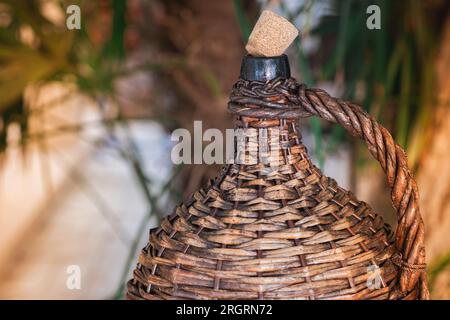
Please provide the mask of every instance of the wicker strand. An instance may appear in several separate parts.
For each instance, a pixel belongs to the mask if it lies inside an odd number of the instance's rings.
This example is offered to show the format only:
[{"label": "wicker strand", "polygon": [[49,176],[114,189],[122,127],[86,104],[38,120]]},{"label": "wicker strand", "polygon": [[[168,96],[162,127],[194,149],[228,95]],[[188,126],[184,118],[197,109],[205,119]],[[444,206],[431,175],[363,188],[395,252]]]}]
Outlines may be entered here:
[{"label": "wicker strand", "polygon": [[269,119],[280,118],[293,119],[303,117],[316,116],[341,125],[351,134],[363,139],[373,157],[378,160],[387,177],[387,182],[391,190],[391,197],[393,205],[397,212],[398,225],[396,235],[396,244],[403,258],[400,263],[397,258],[396,263],[401,269],[397,294],[401,295],[412,290],[420,280],[422,300],[428,298],[425,270],[424,226],[420,213],[418,202],[419,197],[417,185],[409,170],[405,153],[401,147],[396,143],[390,133],[358,105],[340,100],[331,96],[322,89],[311,89],[299,84],[292,78],[288,79],[278,78],[267,82],[248,81],[240,79],[233,88],[229,104],[229,111],[240,116]]}]

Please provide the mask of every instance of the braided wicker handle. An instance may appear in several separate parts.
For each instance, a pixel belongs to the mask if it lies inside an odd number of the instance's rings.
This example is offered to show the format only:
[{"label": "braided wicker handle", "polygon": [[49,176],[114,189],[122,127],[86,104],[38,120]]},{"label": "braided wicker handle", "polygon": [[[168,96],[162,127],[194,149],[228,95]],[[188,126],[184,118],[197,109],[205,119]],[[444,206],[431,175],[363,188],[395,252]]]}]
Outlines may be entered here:
[{"label": "braided wicker handle", "polygon": [[351,135],[360,137],[365,141],[370,152],[374,158],[378,160],[387,177],[387,182],[391,190],[391,197],[393,205],[397,212],[398,224],[396,232],[396,245],[402,255],[392,260],[401,267],[399,282],[400,294],[410,292],[420,280],[420,299],[428,299],[428,291],[426,282],[424,236],[424,227],[419,208],[419,198],[417,186],[408,168],[405,152],[393,139],[390,133],[358,105],[342,101],[332,97],[324,91],[319,89],[311,89],[300,86],[298,99],[300,106],[311,115],[314,115],[332,122],[341,124]]}]

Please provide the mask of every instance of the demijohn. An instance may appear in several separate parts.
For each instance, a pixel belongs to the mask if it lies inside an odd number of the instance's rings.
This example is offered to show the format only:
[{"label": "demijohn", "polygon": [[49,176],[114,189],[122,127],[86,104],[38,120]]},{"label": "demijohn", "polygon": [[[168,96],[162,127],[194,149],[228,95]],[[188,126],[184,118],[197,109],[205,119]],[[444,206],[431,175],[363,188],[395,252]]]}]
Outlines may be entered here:
[{"label": "demijohn", "polygon": [[[151,230],[148,243],[140,254],[132,279],[128,283],[127,299],[428,299],[425,266],[424,227],[419,211],[417,186],[408,168],[405,153],[394,141],[390,133],[358,105],[333,98],[321,89],[308,88],[291,77],[288,59],[283,53],[299,32],[287,20],[265,10],[253,30],[246,48],[249,54],[243,58],[239,79],[232,88],[228,107],[235,120],[235,128],[244,133],[246,142],[235,163],[225,164],[219,174],[205,187],[197,191],[161,222],[159,227]],[[352,135],[363,139],[372,155],[380,163],[391,189],[392,204],[396,211],[398,223],[395,234],[383,221],[380,215],[320,171],[312,162],[302,141],[298,126],[298,118],[315,116],[341,125]]]}]

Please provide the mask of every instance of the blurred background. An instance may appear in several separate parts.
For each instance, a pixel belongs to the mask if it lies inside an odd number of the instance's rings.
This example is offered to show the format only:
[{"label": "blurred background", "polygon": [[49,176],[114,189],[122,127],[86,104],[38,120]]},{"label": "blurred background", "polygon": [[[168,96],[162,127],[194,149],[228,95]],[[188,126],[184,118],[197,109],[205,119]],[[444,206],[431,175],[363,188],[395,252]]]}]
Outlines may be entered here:
[{"label": "blurred background", "polygon": [[[180,201],[217,173],[220,166],[194,165],[174,166],[170,160],[172,131],[177,128],[193,129],[193,120],[203,120],[203,128],[232,128],[231,116],[226,111],[227,96],[237,78],[246,40],[261,10],[270,9],[286,17],[300,29],[301,36],[288,51],[294,76],[302,83],[323,88],[333,95],[359,103],[393,133],[397,142],[405,149],[420,190],[422,215],[425,221],[429,283],[432,298],[450,300],[450,3],[444,0],[404,1],[372,0],[221,0],[129,0],[69,1],[49,0],[0,0],[0,299],[123,299],[124,282],[129,278],[138,252],[146,243],[149,230]],[[314,119],[306,119],[300,123],[304,140],[315,163],[344,187],[352,190],[395,226],[395,218],[382,172],[362,143],[348,136],[342,128]],[[378,19],[380,28],[368,29],[368,19]]]}]

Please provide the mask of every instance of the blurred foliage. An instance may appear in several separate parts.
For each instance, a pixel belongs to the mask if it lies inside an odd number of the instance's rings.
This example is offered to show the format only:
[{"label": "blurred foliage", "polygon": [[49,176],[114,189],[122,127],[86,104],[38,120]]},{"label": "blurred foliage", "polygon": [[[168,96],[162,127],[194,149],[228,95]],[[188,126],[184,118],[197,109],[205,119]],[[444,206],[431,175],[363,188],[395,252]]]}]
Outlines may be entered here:
[{"label": "blurred foliage", "polygon": [[245,9],[243,6],[242,2],[239,0],[233,0],[233,3],[236,14],[236,16],[242,35],[243,44],[244,43],[246,43],[251,32],[252,28],[248,18],[246,16]]},{"label": "blurred foliage", "polygon": [[[358,102],[370,113],[391,130],[397,143],[407,150],[411,167],[415,168],[422,150],[426,143],[424,132],[430,124],[435,97],[433,90],[435,56],[439,40],[440,31],[445,12],[441,6],[433,7],[431,2],[410,0],[399,1],[377,0],[312,0],[296,1],[281,0],[277,1],[262,1],[263,7],[277,10],[295,24],[302,19],[310,22],[318,16],[313,12],[317,5],[328,6],[332,9],[317,23],[312,23],[309,30],[301,30],[301,37],[296,39],[294,46],[297,63],[303,82],[310,86],[320,83],[332,83],[336,86],[343,87],[342,98]],[[315,154],[322,165],[324,154],[322,146],[324,128],[317,119],[312,119],[311,123],[315,144]],[[370,5],[378,5],[381,10],[381,30],[369,30],[365,24],[369,15],[365,12]],[[327,151],[332,151],[336,145],[344,140],[346,136],[341,127],[332,126]],[[305,55],[302,40],[305,36],[320,40],[320,46],[313,54]],[[247,33],[247,22],[242,22],[242,0],[236,0],[236,14],[243,33]]]},{"label": "blurred foliage", "polygon": [[428,282],[430,287],[430,291],[433,291],[436,280],[439,274],[440,274],[445,271],[445,270],[450,264],[450,253],[449,253],[437,258],[429,265],[428,270]]},{"label": "blurred foliage", "polygon": [[[319,36],[322,40],[334,39],[333,47],[318,75],[319,81],[336,81],[339,77],[345,84],[344,99],[357,100],[374,116],[391,129],[397,142],[403,147],[407,149],[411,166],[415,166],[424,143],[423,131],[430,123],[433,105],[433,80],[436,49],[439,44],[440,22],[437,18],[442,12],[428,8],[427,1],[348,0],[334,2],[335,16],[325,17],[319,25],[310,32],[314,36]],[[366,25],[367,18],[366,9],[375,4],[381,8],[381,30],[369,30]],[[343,136],[336,130],[332,138],[337,139]]]},{"label": "blurred foliage", "polygon": [[[121,107],[115,96],[116,81],[120,76],[131,73],[125,67],[126,50],[125,43],[127,4],[125,0],[70,1],[46,0],[61,14],[48,18],[49,7],[44,8],[46,1],[36,0],[0,0],[0,153],[8,148],[6,133],[8,126],[12,123],[19,123],[21,127],[21,146],[25,147],[27,143],[27,123],[32,114],[23,98],[26,88],[30,85],[41,85],[51,81],[60,81],[75,85],[78,92],[91,97],[95,101],[102,119],[93,124],[104,127],[107,131],[105,139],[116,142],[115,147],[121,157],[128,162],[137,186],[141,190],[151,209],[140,224],[140,232],[134,235],[130,243],[129,256],[125,264],[120,287],[121,292],[142,233],[150,215],[159,214],[157,198],[171,189],[171,179],[159,194],[149,190],[153,182],[145,172],[140,154],[121,112]],[[114,210],[107,205],[99,192],[92,188],[88,178],[74,167],[70,179],[75,183],[83,182],[85,192],[122,240],[122,227],[111,214]],[[81,9],[81,29],[69,30],[66,25],[66,19],[71,13],[66,14],[66,8],[70,5],[78,5]],[[91,123],[79,123],[69,126],[61,126],[50,132],[40,132],[38,136],[43,141],[48,135],[64,132],[80,131]],[[105,103],[110,97],[117,103],[118,111],[112,118],[104,113]],[[125,142],[118,138],[114,129],[116,125],[120,126]],[[103,145],[97,141],[90,141],[95,148]],[[39,111],[49,110],[50,105],[44,105]],[[132,71],[140,71],[139,66]],[[49,170],[47,166],[42,170]]]},{"label": "blurred foliage", "polygon": [[[53,21],[44,15],[43,1],[35,0],[0,0],[0,13],[2,21],[0,28],[0,113],[2,117],[1,136],[1,149],[6,148],[6,136],[5,131],[9,123],[15,121],[20,123],[22,130],[26,130],[27,116],[27,109],[24,105],[23,94],[29,84],[42,84],[48,81],[61,80],[76,84],[78,89],[84,93],[94,97],[113,94],[115,80],[123,71],[122,67],[125,56],[124,44],[126,1],[118,0],[91,2],[93,1],[53,1],[63,15],[61,21]],[[81,19],[82,26],[80,30],[69,30],[66,26],[66,6],[74,4],[82,6]],[[104,32],[99,33],[97,25],[92,27],[86,23],[103,23]],[[99,16],[107,18],[98,21],[94,18]],[[111,11],[111,13],[101,15],[102,11]]]},{"label": "blurred foliage", "polygon": [[[30,83],[44,79],[49,79],[69,67],[67,58],[73,42],[73,33],[62,32],[57,28],[40,13],[37,1],[16,0],[2,1],[3,15],[9,15],[10,23],[0,29],[0,110],[4,110],[18,102],[21,98],[25,87]],[[20,35],[27,31],[33,38],[27,44]]]},{"label": "blurred foliage", "polygon": [[[308,32],[308,36],[320,38],[321,44],[318,55],[305,55],[300,38],[296,40],[294,47],[302,79],[308,85],[324,82],[340,82],[345,84],[343,98],[360,102],[371,114],[378,118],[394,133],[396,141],[406,149],[412,166],[416,164],[425,141],[423,131],[429,126],[433,105],[433,63],[438,41],[440,22],[435,16],[438,12],[429,9],[426,1],[348,0],[342,1],[307,0],[300,1],[297,10],[286,10],[284,1],[277,1],[282,12],[292,21],[297,21],[299,16],[308,17],[315,4],[322,2],[331,3],[333,14],[326,16]],[[70,1],[83,7],[82,30],[67,30],[65,23],[58,24],[51,21],[41,11],[42,0],[0,0],[0,11],[4,19],[10,21],[0,26],[0,110],[4,115],[4,124],[24,112],[22,97],[27,84],[58,79],[74,81],[80,90],[93,96],[114,94],[114,80],[123,72],[122,64],[125,56],[124,44],[126,1],[121,0],[99,1]],[[242,0],[233,0],[236,16],[242,32],[243,42],[247,39],[256,16],[249,20]],[[319,119],[311,119],[312,132],[315,139],[315,155],[322,166],[324,158],[322,142],[324,136]],[[366,27],[367,7],[374,4],[381,8],[381,30],[370,30]],[[105,21],[97,21],[98,25],[89,17],[103,10],[110,10],[111,21],[107,21],[105,32],[100,32]],[[332,129],[328,152],[347,136],[336,126]],[[63,13],[69,3],[57,1]],[[16,110],[13,118],[7,110]],[[26,119],[21,119],[21,125],[26,127]],[[26,33],[31,34],[31,40],[24,37]]]}]

